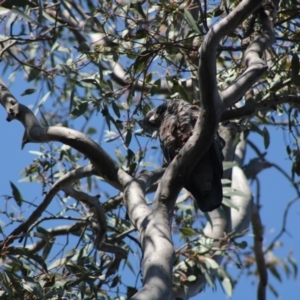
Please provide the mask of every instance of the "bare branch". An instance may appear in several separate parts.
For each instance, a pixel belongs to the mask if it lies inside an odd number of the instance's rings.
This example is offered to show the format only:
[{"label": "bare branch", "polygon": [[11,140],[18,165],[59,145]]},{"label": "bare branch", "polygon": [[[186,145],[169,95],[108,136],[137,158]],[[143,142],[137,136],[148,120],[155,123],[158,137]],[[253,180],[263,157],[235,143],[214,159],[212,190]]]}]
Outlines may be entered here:
[{"label": "bare branch", "polygon": [[263,250],[263,227],[257,207],[255,205],[252,215],[252,224],[254,235],[254,251],[255,255],[256,263],[258,269],[259,279],[260,277],[257,294],[257,299],[260,300],[265,300],[266,298],[266,289],[268,281],[268,275]]}]

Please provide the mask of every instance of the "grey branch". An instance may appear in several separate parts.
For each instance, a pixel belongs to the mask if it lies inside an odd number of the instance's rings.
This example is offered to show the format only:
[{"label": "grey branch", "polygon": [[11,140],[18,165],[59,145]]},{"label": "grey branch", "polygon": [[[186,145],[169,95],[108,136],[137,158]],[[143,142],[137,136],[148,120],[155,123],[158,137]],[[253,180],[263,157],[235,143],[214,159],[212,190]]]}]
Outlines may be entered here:
[{"label": "grey branch", "polygon": [[[220,93],[223,100],[225,107],[229,107],[236,103],[244,96],[247,91],[254,83],[258,81],[267,69],[266,62],[262,58],[264,52],[271,46],[275,39],[273,27],[274,16],[277,12],[277,5],[272,6],[272,12],[268,12],[263,9],[260,10],[260,16],[262,27],[262,32],[256,35],[253,40],[248,47],[244,55],[244,62],[246,69],[241,76],[237,78],[235,82],[226,89]],[[256,1],[257,3],[262,1]],[[255,2],[255,1],[250,1],[249,2]]]},{"label": "grey branch", "polygon": [[268,95],[269,98],[259,101],[250,100],[245,102],[247,103],[243,106],[235,109],[225,111],[222,115],[221,120],[224,121],[235,119],[239,119],[245,117],[250,117],[259,111],[264,112],[272,110],[276,110],[276,107],[279,105],[285,104],[287,103],[299,105],[300,103],[300,97],[298,96],[291,95],[285,96],[274,96]]},{"label": "grey branch", "polygon": [[156,209],[150,210],[147,205],[144,197],[146,186],[146,182],[152,181],[147,174],[141,174],[139,178],[128,183],[124,191],[128,212],[134,225],[140,233],[142,247],[144,251],[143,255],[142,266],[143,279],[144,284],[141,290],[130,299],[153,299],[154,294],[156,299],[173,299],[172,284],[172,269],[174,252],[173,247],[169,221],[169,215],[166,209],[166,206],[162,205]]}]

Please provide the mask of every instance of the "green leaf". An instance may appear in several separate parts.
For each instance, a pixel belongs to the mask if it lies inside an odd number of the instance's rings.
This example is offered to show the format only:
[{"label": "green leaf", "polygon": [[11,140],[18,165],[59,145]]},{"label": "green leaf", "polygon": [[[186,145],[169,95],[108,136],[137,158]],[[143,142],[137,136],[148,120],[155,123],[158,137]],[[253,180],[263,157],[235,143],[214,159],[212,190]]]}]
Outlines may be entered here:
[{"label": "green leaf", "polygon": [[93,127],[89,127],[87,130],[87,134],[90,135],[96,134],[97,132],[97,130]]},{"label": "green leaf", "polygon": [[269,265],[269,267],[268,267],[272,274],[276,279],[281,282],[282,280],[280,275],[278,271],[279,270],[277,270],[275,265]]},{"label": "green leaf", "polygon": [[136,60],[134,64],[134,70],[135,74],[138,74],[144,69],[146,61],[145,57],[140,57],[137,59]]},{"label": "green leaf", "polygon": [[142,5],[140,2],[135,2],[137,3],[131,3],[130,7],[134,8],[134,10],[135,8],[137,12],[142,16],[144,20],[146,20],[146,16],[143,10]]},{"label": "green leaf", "polygon": [[235,245],[241,249],[246,249],[248,245],[246,241],[243,241],[239,243],[238,242],[234,242],[234,246]]},{"label": "green leaf", "polygon": [[223,197],[222,204],[228,207],[236,209],[238,211],[239,211],[239,207],[234,204],[231,200],[225,197]]},{"label": "green leaf", "polygon": [[216,269],[220,268],[219,267],[218,263],[214,260],[210,258],[206,257],[204,257],[204,258],[207,268]]},{"label": "green leaf", "polygon": [[72,112],[71,111],[71,116],[72,118],[76,118],[80,116],[86,112],[88,107],[88,103],[84,101],[85,102],[82,102],[74,108]]},{"label": "green leaf", "polygon": [[226,178],[222,178],[221,181],[222,185],[226,185],[231,184],[232,181],[231,180]]},{"label": "green leaf", "polygon": [[276,298],[277,300],[279,297],[279,295],[275,288],[269,283],[268,282],[268,287],[272,293]]},{"label": "green leaf", "polygon": [[27,89],[21,93],[21,96],[29,95],[35,93],[36,91],[36,89]]},{"label": "green leaf", "polygon": [[34,68],[32,68],[28,76],[28,82],[29,82],[37,78],[41,72],[41,70]]},{"label": "green leaf", "polygon": [[227,295],[230,297],[232,296],[232,286],[231,282],[229,278],[225,278],[220,282],[222,283],[222,287],[223,287]]},{"label": "green leaf", "polygon": [[287,260],[292,266],[294,271],[294,277],[296,280],[298,272],[298,268],[296,260],[292,257],[288,257]]},{"label": "green leaf", "polygon": [[76,84],[82,87],[87,87],[89,86],[82,83],[87,83],[92,84],[98,88],[101,89],[101,88],[98,82],[95,78],[84,78],[86,79],[82,79],[81,81],[76,81]]},{"label": "green leaf", "polygon": [[16,14],[20,16],[24,19],[30,23],[37,25],[39,27],[43,26],[38,22],[22,11],[16,8],[12,8],[11,11]]},{"label": "green leaf", "polygon": [[84,25],[84,34],[88,35],[89,34],[90,34],[94,26],[94,17],[91,17],[87,19]]},{"label": "green leaf", "polygon": [[70,66],[69,66],[65,64],[60,64],[58,67],[63,71],[65,75],[69,75],[69,74],[73,73],[72,67],[71,69]]},{"label": "green leaf", "polygon": [[115,149],[115,150],[114,152],[117,158],[122,165],[126,159],[122,154],[122,153],[119,149]]},{"label": "green leaf", "polygon": [[48,241],[43,248],[42,255],[43,259],[45,259],[45,261],[48,257],[54,245],[54,240],[55,240],[53,237],[53,241],[49,242],[51,241],[49,239]]},{"label": "green leaf", "polygon": [[119,275],[116,275],[113,279],[111,284],[110,287],[111,288],[115,287],[115,285],[116,287],[118,283],[119,285],[120,279]]},{"label": "green leaf", "polygon": [[292,166],[292,171],[293,173],[298,175],[299,177],[300,175],[300,157],[298,156],[296,156],[295,160]]},{"label": "green leaf", "polygon": [[113,85],[111,80],[109,79],[108,78],[107,83],[108,85],[111,90],[112,92],[113,90]]},{"label": "green leaf", "polygon": [[60,0],[60,4],[62,4],[70,16],[75,20],[77,20],[76,16],[73,14],[73,10],[69,8],[71,7],[70,6],[69,3],[65,3],[65,2],[64,0]]},{"label": "green leaf", "polygon": [[31,251],[25,248],[21,247],[8,247],[7,249],[6,247],[7,254],[10,255],[14,256],[19,255],[25,257],[26,259],[30,259],[33,260],[39,264],[43,269],[43,270],[47,271],[47,266],[43,258],[40,256],[31,252]]},{"label": "green leaf", "polygon": [[37,295],[38,299],[43,299],[44,297],[43,290],[41,286],[38,282],[35,282],[33,278],[29,277],[23,277],[21,282],[20,283],[24,290],[28,291],[30,293],[36,297]]},{"label": "green leaf", "polygon": [[113,101],[111,102],[113,110],[117,117],[120,118],[120,111],[118,105],[114,102],[116,101]]},{"label": "green leaf", "polygon": [[10,182],[10,183],[12,190],[12,194],[18,206],[20,207],[22,206],[23,198],[20,192],[16,186],[15,187],[14,183]]},{"label": "green leaf", "polygon": [[84,53],[82,54],[89,53],[91,51],[89,43],[85,42],[81,42],[83,43],[80,43],[77,49],[79,52]]},{"label": "green leaf", "polygon": [[152,87],[151,86],[150,94],[153,95],[159,92],[159,91],[161,87],[161,79],[157,79],[154,83]]},{"label": "green leaf", "polygon": [[193,229],[185,227],[181,228],[180,227],[180,232],[184,235],[190,237],[197,235],[197,234]]},{"label": "green leaf", "polygon": [[217,273],[218,279],[219,279],[221,283],[223,288],[228,296],[231,297],[232,295],[232,284],[230,279],[228,275],[224,269],[223,268],[219,268],[217,269]]},{"label": "green leaf", "polygon": [[126,134],[125,140],[125,144],[128,148],[130,143],[131,142],[132,136],[132,131],[130,130],[128,130]]},{"label": "green leaf", "polygon": [[202,33],[199,27],[196,23],[193,17],[190,12],[186,9],[184,9],[184,15],[185,19],[190,26],[193,30],[195,32],[198,34],[202,34]]},{"label": "green leaf", "polygon": [[223,169],[224,171],[228,169],[233,168],[235,166],[237,166],[237,163],[233,161],[234,162],[226,161],[224,162],[223,163]]},{"label": "green leaf", "polygon": [[128,165],[129,165],[135,161],[135,156],[134,152],[130,149],[128,147],[127,153],[127,157]]},{"label": "green leaf", "polygon": [[250,196],[242,191],[234,189],[230,187],[223,187],[223,192],[224,196],[235,196],[246,197],[246,198]]},{"label": "green leaf", "polygon": [[64,266],[65,264],[68,260],[67,258],[60,258],[58,259],[51,264],[48,268],[50,270],[54,269],[58,267]]},{"label": "green leaf", "polygon": [[270,144],[270,136],[268,131],[266,127],[264,126],[262,131],[263,133],[264,143],[265,149],[269,149],[268,148]]},{"label": "green leaf", "polygon": [[187,281],[192,282],[196,281],[197,277],[194,275],[190,275],[189,277],[188,275]]}]

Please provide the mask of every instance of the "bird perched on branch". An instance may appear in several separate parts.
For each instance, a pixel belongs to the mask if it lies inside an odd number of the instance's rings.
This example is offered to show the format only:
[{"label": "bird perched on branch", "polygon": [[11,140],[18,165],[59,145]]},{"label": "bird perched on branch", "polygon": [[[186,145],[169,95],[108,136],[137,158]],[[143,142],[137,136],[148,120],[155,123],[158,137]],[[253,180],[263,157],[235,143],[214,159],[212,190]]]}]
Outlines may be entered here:
[{"label": "bird perched on branch", "polygon": [[[187,102],[179,100],[168,100],[159,106],[149,111],[144,119],[140,123],[141,127],[147,132],[152,133],[157,130],[166,165],[170,164],[173,159],[184,145],[192,134],[195,125],[200,113],[200,108]],[[223,173],[222,163],[223,159],[222,149],[225,143],[223,139],[216,133],[213,142],[207,151],[194,168],[186,182],[185,187],[194,197],[200,210],[204,212],[211,211],[217,208],[221,205],[223,196],[221,180]]]}]

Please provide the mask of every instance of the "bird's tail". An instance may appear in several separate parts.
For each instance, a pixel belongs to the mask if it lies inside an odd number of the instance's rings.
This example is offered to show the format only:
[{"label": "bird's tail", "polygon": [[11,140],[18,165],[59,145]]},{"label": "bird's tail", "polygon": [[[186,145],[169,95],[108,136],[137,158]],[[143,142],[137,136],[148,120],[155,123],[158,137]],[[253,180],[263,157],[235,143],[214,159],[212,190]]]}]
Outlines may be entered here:
[{"label": "bird's tail", "polygon": [[212,211],[220,206],[223,198],[222,185],[221,181],[223,174],[222,160],[223,160],[222,150],[222,146],[220,143],[220,141],[215,139],[211,146],[207,152],[195,167],[189,178],[185,188],[192,194],[196,201],[200,210],[204,212]]}]

